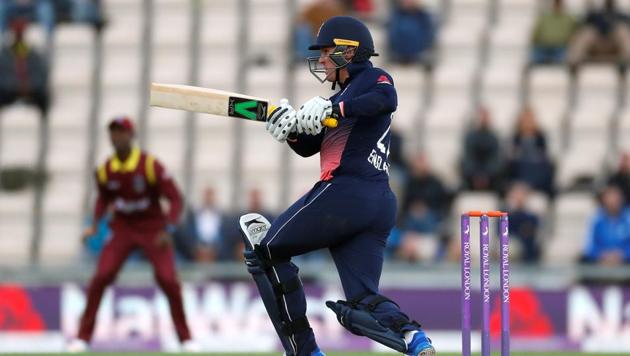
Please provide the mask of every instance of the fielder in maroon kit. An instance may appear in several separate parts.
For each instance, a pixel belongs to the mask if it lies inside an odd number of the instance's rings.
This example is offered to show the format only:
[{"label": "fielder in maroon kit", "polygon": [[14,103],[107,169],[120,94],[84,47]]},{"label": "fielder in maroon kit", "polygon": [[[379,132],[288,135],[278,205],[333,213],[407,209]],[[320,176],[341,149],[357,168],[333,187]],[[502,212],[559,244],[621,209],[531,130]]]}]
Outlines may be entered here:
[{"label": "fielder in maroon kit", "polygon": [[[168,298],[171,314],[179,339],[186,351],[196,351],[197,346],[191,342],[191,336],[186,322],[178,277],[175,270],[174,255],[171,238],[182,209],[182,199],[173,179],[165,170],[161,163],[151,155],[132,145],[134,133],[133,123],[125,116],[114,119],[109,125],[110,138],[115,151],[113,156],[97,169],[96,176],[98,195],[94,213],[93,226],[87,228],[83,235],[84,240],[96,232],[95,226],[109,208],[113,208],[114,214],[111,223],[112,237],[105,246],[100,256],[96,273],[90,283],[87,294],[87,305],[81,320],[77,339],[69,344],[68,351],[82,352],[86,350],[94,330],[98,308],[104,291],[115,279],[120,269],[131,252],[139,248],[153,266],[155,278],[159,286]],[[165,215],[160,204],[161,197],[169,201],[169,210]]]}]

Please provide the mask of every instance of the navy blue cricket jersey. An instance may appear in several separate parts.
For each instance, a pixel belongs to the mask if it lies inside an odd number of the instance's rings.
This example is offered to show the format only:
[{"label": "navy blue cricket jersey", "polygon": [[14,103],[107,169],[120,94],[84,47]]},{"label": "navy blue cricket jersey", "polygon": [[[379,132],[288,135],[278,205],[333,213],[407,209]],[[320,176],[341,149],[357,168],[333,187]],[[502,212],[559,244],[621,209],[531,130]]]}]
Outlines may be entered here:
[{"label": "navy blue cricket jersey", "polygon": [[390,143],[390,130],[392,115],[397,106],[397,95],[391,76],[380,68],[374,68],[370,61],[348,64],[349,77],[341,87],[341,91],[329,98],[335,104],[339,104],[343,115],[337,128],[323,130],[319,135],[313,136],[301,134],[293,140],[288,140],[290,147],[301,156],[308,157],[320,152],[321,180],[328,181],[335,177],[348,176],[375,181],[388,181],[388,158]]}]

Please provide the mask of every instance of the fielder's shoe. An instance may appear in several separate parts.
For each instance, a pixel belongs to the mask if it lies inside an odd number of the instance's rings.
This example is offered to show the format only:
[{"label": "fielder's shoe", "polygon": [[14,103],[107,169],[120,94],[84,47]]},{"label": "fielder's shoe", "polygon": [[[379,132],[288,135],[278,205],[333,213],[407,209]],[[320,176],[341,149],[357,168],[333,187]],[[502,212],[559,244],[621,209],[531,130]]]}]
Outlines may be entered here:
[{"label": "fielder's shoe", "polygon": [[181,348],[182,352],[189,353],[198,353],[202,351],[201,346],[196,342],[192,340],[187,340],[182,343]]},{"label": "fielder's shoe", "polygon": [[84,353],[89,351],[89,346],[87,342],[81,339],[74,339],[66,345],[66,352],[71,353]]},{"label": "fielder's shoe", "polygon": [[422,330],[417,330],[419,331],[414,332],[411,340],[408,344],[407,356],[436,356],[436,351],[432,345],[431,341]]}]

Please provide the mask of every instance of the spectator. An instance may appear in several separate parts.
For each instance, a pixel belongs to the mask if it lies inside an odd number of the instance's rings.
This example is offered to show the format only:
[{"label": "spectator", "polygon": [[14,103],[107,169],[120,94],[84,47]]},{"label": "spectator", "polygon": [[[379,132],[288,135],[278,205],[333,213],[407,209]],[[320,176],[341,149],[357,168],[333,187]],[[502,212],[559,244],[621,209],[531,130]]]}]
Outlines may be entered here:
[{"label": "spectator", "polygon": [[506,198],[507,208],[509,215],[509,229],[511,237],[519,242],[521,260],[528,263],[538,262],[540,254],[538,242],[539,217],[527,208],[526,203],[530,193],[529,187],[523,183],[515,183],[509,190]]},{"label": "spectator", "polygon": [[251,188],[248,193],[248,205],[247,212],[257,212],[271,220],[272,222],[276,215],[267,210],[263,201],[263,196],[261,190],[257,188]]},{"label": "spectator", "polygon": [[28,23],[23,19],[16,19],[11,24],[13,37],[7,46],[3,46],[0,50],[0,107],[10,104],[18,100],[24,100],[37,106],[44,115],[48,111],[50,98],[48,87],[48,67],[44,58],[41,54],[31,49],[24,39],[24,32]]},{"label": "spectator", "polygon": [[620,71],[624,71],[630,59],[630,30],[628,27],[628,18],[617,8],[615,0],[605,0],[603,7],[599,9],[594,8],[590,9],[584,20],[583,20],[574,40],[569,46],[568,59],[569,64],[574,73],[579,64],[583,63],[590,53],[598,54],[602,54],[607,57],[612,56],[612,60],[616,60],[619,66]]},{"label": "spectator", "polygon": [[346,9],[350,9],[354,15],[360,18],[369,19],[374,11],[374,5],[372,0],[343,0],[344,5]]},{"label": "spectator", "polygon": [[546,138],[543,132],[539,127],[533,110],[529,107],[526,107],[521,110],[517,123],[517,128],[512,140],[511,146],[509,152],[509,161],[507,167],[507,177],[509,183],[518,182],[523,182],[529,185],[532,189],[546,193],[549,197],[553,197],[553,185],[554,167],[548,156]]},{"label": "spectator", "polygon": [[430,66],[432,61],[430,50],[434,47],[436,34],[436,25],[432,16],[429,12],[419,0],[398,0],[393,2],[392,14],[387,26],[389,47],[391,59],[394,63],[404,64],[408,64],[420,62]]},{"label": "spectator", "polygon": [[395,167],[398,169],[405,171],[407,170],[407,166],[404,157],[404,146],[403,137],[397,129],[393,128],[390,130],[391,134],[389,152],[388,160],[390,164],[390,167]]},{"label": "spectator", "polygon": [[196,261],[197,254],[196,254],[198,243],[198,239],[196,227],[196,217],[194,208],[188,207],[181,223],[177,227],[177,228],[173,234],[173,243],[175,252],[175,256],[178,261],[183,260],[187,262],[192,262]]},{"label": "spectator", "polygon": [[79,23],[84,23],[94,25],[98,30],[104,23],[104,21],[101,0],[57,0],[54,2],[55,8],[55,12],[58,22]]},{"label": "spectator", "polygon": [[396,260],[399,256],[398,251],[401,245],[401,237],[402,231],[396,226],[391,230],[389,237],[386,242],[386,251],[385,258],[388,260]]},{"label": "spectator", "polygon": [[259,213],[266,217],[272,222],[274,221],[275,215],[266,210],[264,207],[261,190],[254,188],[248,192],[248,203],[245,211],[237,211],[225,217],[223,233],[224,239],[219,252],[219,260],[234,260],[241,261],[243,257],[243,245],[241,233],[239,226],[239,222],[240,216],[247,213],[254,212]]},{"label": "spectator", "polygon": [[432,259],[436,257],[440,243],[438,236],[441,232],[441,225],[448,214],[450,205],[451,195],[448,190],[436,175],[432,173],[427,156],[423,153],[416,153],[410,165],[410,176],[405,188],[405,192],[403,200],[403,207],[400,214],[400,240],[397,244],[397,257],[410,262],[426,259]]},{"label": "spectator", "polygon": [[[388,160],[389,164],[390,186],[393,192],[398,196],[404,196],[404,189],[408,176],[408,170],[403,151],[403,138],[398,131],[393,126],[389,134],[391,134]],[[398,208],[402,209],[402,200],[398,200]]]},{"label": "spectator", "polygon": [[616,266],[625,263],[630,263],[630,210],[624,207],[624,202],[623,195],[619,188],[612,185],[606,187],[601,195],[601,206],[592,220],[590,229],[587,240],[587,246],[583,258],[584,262],[591,262],[607,266]]},{"label": "spectator", "polygon": [[400,240],[396,253],[396,258],[410,262],[416,262],[422,260],[432,260],[437,257],[439,246],[438,232],[440,219],[436,213],[431,209],[427,205],[424,201],[418,199],[411,202],[403,218],[400,230],[401,233]]},{"label": "spectator", "polygon": [[223,238],[222,234],[223,214],[216,204],[216,198],[214,189],[208,187],[204,193],[203,203],[194,213],[196,243],[195,254],[195,260],[199,262],[213,262],[217,257]]},{"label": "spectator", "polygon": [[425,153],[417,153],[413,158],[410,169],[410,176],[408,180],[404,191],[403,206],[401,213],[404,216],[409,215],[416,205],[415,209],[416,213],[420,211],[418,204],[420,203],[426,208],[428,216],[433,216],[439,222],[448,215],[450,206],[451,194],[438,177],[432,172],[428,158]]},{"label": "spectator", "polygon": [[29,22],[37,21],[46,31],[50,35],[52,34],[56,20],[55,17],[54,4],[54,0],[2,0],[0,3],[0,34],[6,31],[11,22],[16,19],[21,18]]},{"label": "spectator", "polygon": [[577,22],[575,18],[566,11],[563,0],[552,0],[552,8],[540,14],[533,29],[531,42],[532,46],[531,57],[532,64],[555,64],[564,62],[566,54],[567,47],[574,33],[577,26]]},{"label": "spectator", "polygon": [[464,188],[468,190],[498,190],[501,179],[502,160],[501,155],[501,150],[498,137],[491,126],[491,118],[488,110],[484,107],[479,107],[476,120],[475,120],[471,129],[466,133],[464,141],[464,148],[460,165]]},{"label": "spectator", "polygon": [[626,204],[630,203],[630,153],[623,153],[620,158],[618,169],[615,173],[608,178],[608,183],[617,186],[623,193]]},{"label": "spectator", "polygon": [[294,51],[296,60],[303,60],[314,54],[307,49],[311,44],[315,42],[315,38],[318,31],[323,22],[331,17],[345,15],[344,6],[337,0],[319,0],[312,2],[304,8],[304,10],[299,17],[298,22],[295,27],[294,38]]}]

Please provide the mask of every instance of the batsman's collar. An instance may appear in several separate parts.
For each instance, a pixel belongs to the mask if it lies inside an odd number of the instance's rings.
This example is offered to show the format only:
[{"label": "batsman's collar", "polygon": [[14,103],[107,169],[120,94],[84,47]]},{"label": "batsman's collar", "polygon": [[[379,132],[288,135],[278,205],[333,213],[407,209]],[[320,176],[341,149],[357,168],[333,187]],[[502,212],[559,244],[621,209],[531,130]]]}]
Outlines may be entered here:
[{"label": "batsman's collar", "polygon": [[349,74],[349,78],[343,83],[342,87],[344,87],[355,77],[360,73],[365,70],[373,67],[373,64],[369,61],[364,61],[356,63],[352,62],[348,64],[346,68],[347,68]]}]

